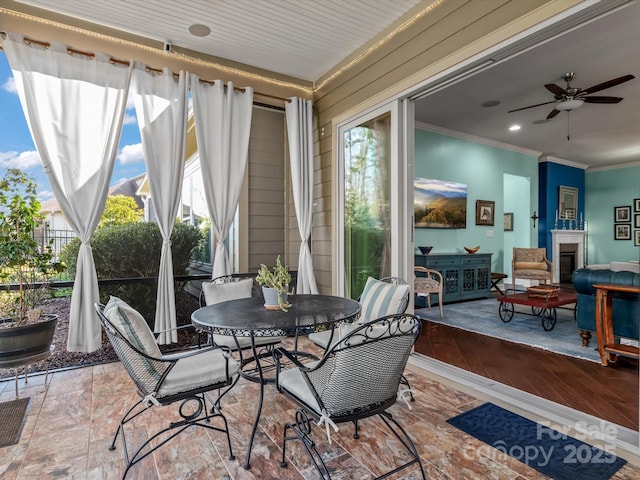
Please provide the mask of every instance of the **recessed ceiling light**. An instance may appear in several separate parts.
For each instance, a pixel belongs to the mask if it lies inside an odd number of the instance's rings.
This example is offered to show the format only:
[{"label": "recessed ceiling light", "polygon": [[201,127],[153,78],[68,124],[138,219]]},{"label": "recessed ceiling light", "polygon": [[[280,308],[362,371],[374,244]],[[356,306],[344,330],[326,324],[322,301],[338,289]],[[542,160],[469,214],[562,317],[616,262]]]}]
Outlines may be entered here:
[{"label": "recessed ceiling light", "polygon": [[194,24],[190,26],[189,27],[189,31],[192,35],[200,37],[204,37],[208,36],[211,32],[211,30],[208,26],[201,24]]},{"label": "recessed ceiling light", "polygon": [[509,127],[510,132],[511,131],[517,131],[521,129],[521,126],[516,124],[515,124]]},{"label": "recessed ceiling light", "polygon": [[482,107],[494,107],[500,104],[500,101],[496,100],[489,100],[491,101],[486,101],[481,104]]}]

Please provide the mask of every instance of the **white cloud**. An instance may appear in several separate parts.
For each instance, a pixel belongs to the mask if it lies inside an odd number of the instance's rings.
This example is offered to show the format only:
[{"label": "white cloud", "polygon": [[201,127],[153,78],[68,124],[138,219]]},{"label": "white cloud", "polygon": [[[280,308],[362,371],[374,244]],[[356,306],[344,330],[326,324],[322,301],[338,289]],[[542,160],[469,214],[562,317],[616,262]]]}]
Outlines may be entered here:
[{"label": "white cloud", "polygon": [[125,114],[123,122],[126,125],[135,124],[133,125],[137,124],[137,118],[135,115],[126,113]]},{"label": "white cloud", "polygon": [[9,77],[3,85],[2,83],[2,89],[10,93],[17,94],[17,89],[14,77]]},{"label": "white cloud", "polygon": [[54,194],[52,191],[44,189],[45,190],[40,190],[37,195],[39,201],[42,202],[49,200],[53,198],[54,198]]},{"label": "white cloud", "polygon": [[29,151],[19,152],[11,151],[9,152],[0,152],[0,167],[5,168],[19,168],[23,170],[37,166],[41,166],[40,158],[37,151]]},{"label": "white cloud", "polygon": [[144,159],[142,147],[141,143],[130,145],[125,145],[121,150],[116,159],[122,164],[129,164],[142,162]]}]

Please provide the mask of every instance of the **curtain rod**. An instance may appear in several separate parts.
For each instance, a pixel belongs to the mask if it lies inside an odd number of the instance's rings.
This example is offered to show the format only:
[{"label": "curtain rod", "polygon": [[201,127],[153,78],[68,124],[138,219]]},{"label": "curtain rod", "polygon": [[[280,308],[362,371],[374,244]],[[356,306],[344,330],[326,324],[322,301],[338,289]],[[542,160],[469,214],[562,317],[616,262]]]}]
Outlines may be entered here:
[{"label": "curtain rod", "polygon": [[[92,59],[96,58],[94,52],[87,52],[67,47],[67,53],[73,55],[82,55]],[[23,40],[25,44],[30,45],[32,44],[40,46],[46,49],[50,48],[51,44],[48,42],[39,41],[24,37]],[[269,98],[286,102],[290,102],[290,99],[254,91],[254,95],[262,97]],[[127,60],[121,60],[110,56],[109,63],[121,65],[129,67],[131,63]],[[162,74],[164,70],[147,66],[145,67],[146,71]],[[199,82],[213,85],[215,81],[200,79]],[[245,88],[234,86],[234,91],[245,92]],[[6,32],[0,32],[0,37],[6,38]],[[173,77],[178,77],[178,73],[172,72]],[[0,50],[3,50],[2,45],[0,45]]]}]

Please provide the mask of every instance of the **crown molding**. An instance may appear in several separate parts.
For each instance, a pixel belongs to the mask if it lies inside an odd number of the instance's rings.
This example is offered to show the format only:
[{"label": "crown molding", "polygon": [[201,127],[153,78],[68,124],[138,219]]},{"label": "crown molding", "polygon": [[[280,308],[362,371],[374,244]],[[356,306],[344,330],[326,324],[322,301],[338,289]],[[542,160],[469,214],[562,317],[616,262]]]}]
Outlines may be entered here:
[{"label": "crown molding", "polygon": [[533,156],[537,158],[541,156],[542,152],[524,148],[509,144],[469,134],[426,123],[415,121],[415,128],[422,130],[445,135],[489,146],[495,147],[520,153],[527,155]]},{"label": "crown molding", "polygon": [[539,158],[539,163],[548,162],[565,165],[568,166],[580,169],[586,170],[590,167],[588,165],[573,161],[556,157],[555,157],[549,155],[541,154]]},{"label": "crown molding", "polygon": [[612,165],[597,167],[593,167],[589,168],[588,172],[594,172],[612,170],[635,167],[640,167],[640,161],[636,161],[634,162]]}]

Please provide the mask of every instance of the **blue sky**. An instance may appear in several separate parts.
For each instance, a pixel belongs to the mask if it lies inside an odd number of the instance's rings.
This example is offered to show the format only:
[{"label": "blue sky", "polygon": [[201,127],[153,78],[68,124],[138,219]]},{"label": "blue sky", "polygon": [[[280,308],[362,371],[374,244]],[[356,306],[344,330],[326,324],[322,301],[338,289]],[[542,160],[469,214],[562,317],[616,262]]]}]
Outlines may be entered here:
[{"label": "blue sky", "polygon": [[[38,193],[39,199],[43,201],[54,198],[30,134],[15,87],[15,83],[5,53],[0,50],[0,174],[3,178],[7,168],[20,168],[31,176],[39,184]],[[110,184],[113,185],[143,173],[145,169],[139,132],[133,104],[130,100],[128,104],[121,138],[119,150]]]}]

